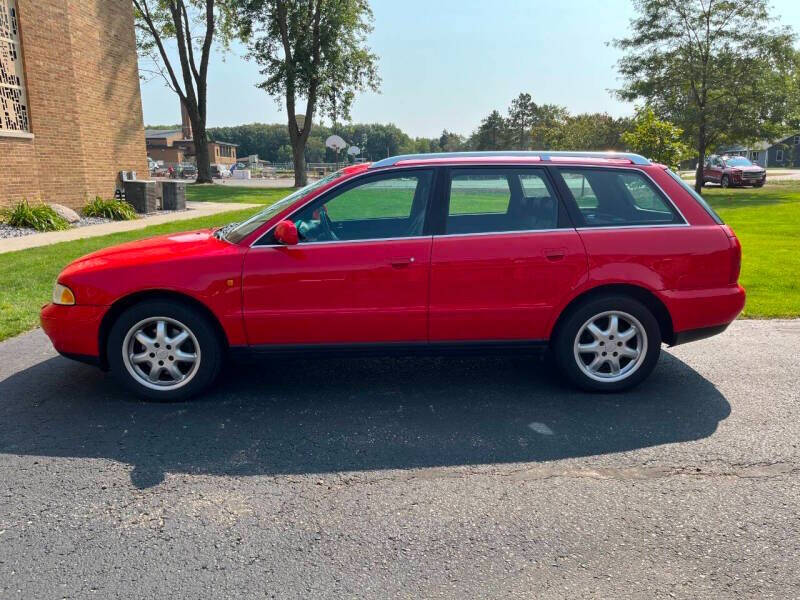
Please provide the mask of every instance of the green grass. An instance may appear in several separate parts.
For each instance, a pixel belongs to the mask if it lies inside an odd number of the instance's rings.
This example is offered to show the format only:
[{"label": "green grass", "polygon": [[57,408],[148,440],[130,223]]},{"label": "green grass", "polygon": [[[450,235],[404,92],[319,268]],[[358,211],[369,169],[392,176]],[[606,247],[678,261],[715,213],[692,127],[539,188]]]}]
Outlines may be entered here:
[{"label": "green grass", "polygon": [[[759,189],[706,189],[704,195],[727,223],[733,227],[744,247],[744,254],[741,279],[749,294],[744,316],[752,318],[785,317],[800,317],[800,188],[800,182],[790,184],[772,185]],[[0,254],[0,341],[36,326],[41,305],[48,301],[56,276],[67,263],[89,252],[115,244],[160,234],[216,226],[248,217],[255,209],[228,212],[208,217],[153,226],[143,229],[9,253]],[[226,186],[190,186],[188,195],[193,200],[219,201],[268,203],[284,196],[287,190],[230,187]],[[474,194],[474,210],[488,209],[496,203],[491,194]],[[408,207],[410,199],[398,190],[395,207]],[[229,196],[221,196],[220,192],[228,192]],[[462,202],[468,201],[465,193]]]},{"label": "green grass", "polygon": [[271,204],[293,192],[294,188],[263,188],[227,185],[228,184],[188,184],[186,190],[186,197],[188,201],[209,202],[240,203],[250,203]]},{"label": "green grass", "polygon": [[728,225],[734,229],[743,246],[743,257],[740,281],[747,291],[748,296],[744,316],[754,318],[800,317],[800,182],[796,182],[770,185],[760,189],[747,188],[735,189],[705,188],[704,196]]}]

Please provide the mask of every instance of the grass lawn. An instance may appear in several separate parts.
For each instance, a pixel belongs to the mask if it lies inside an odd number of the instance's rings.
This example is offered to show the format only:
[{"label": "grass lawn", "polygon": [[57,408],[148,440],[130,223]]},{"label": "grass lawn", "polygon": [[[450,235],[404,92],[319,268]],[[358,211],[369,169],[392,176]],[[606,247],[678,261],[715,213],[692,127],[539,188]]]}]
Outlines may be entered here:
[{"label": "grass lawn", "polygon": [[728,189],[714,188],[704,188],[704,196],[728,225],[734,229],[743,246],[743,259],[740,281],[747,291],[747,303],[743,315],[752,318],[787,317],[800,317],[800,182],[792,181],[769,185],[761,189],[745,188]]},{"label": "grass lawn", "polygon": [[[783,182],[758,189],[732,189],[706,188],[704,195],[726,222],[734,228],[744,248],[741,282],[748,290],[748,299],[744,315],[751,318],[800,317],[800,186],[800,182]],[[160,234],[215,226],[244,219],[255,211],[251,209],[228,212],[208,217],[153,226],[143,229],[31,249],[0,255],[0,341],[37,326],[40,306],[49,300],[53,283],[60,270],[69,262],[87,253],[111,245]],[[291,190],[219,186],[188,186],[188,195],[191,200],[270,203],[286,195]],[[485,210],[490,210],[495,201],[490,195],[484,198],[477,195],[473,200]],[[396,202],[408,206],[410,199],[398,192]]]},{"label": "grass lawn", "polygon": [[186,195],[188,201],[209,202],[242,203],[255,203],[270,204],[293,192],[294,188],[262,188],[230,185],[226,184],[189,184],[186,188]]}]

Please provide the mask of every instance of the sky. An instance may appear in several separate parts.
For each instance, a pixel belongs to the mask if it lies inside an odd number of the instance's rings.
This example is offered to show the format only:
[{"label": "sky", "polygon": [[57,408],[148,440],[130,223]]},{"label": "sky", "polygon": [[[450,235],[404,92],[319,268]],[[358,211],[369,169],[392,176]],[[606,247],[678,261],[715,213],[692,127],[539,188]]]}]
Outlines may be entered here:
[{"label": "sky", "polygon": [[[383,82],[379,93],[365,92],[358,95],[351,112],[353,122],[393,123],[412,136],[437,136],[445,129],[467,135],[494,109],[505,112],[512,99],[522,92],[530,93],[536,103],[553,103],[565,106],[571,112],[606,112],[614,116],[631,115],[634,106],[617,100],[609,91],[620,86],[615,66],[620,53],[606,42],[627,35],[633,11],[629,0],[371,0],[375,27],[367,43],[379,57],[378,70]],[[254,122],[285,123],[286,117],[281,104],[254,85],[261,80],[257,65],[244,59],[245,49],[236,45],[229,53],[215,52],[209,68],[209,126],[229,126]],[[181,121],[177,97],[160,79],[141,83],[145,124],[172,124]],[[773,0],[773,16],[800,33],[800,0]]]}]

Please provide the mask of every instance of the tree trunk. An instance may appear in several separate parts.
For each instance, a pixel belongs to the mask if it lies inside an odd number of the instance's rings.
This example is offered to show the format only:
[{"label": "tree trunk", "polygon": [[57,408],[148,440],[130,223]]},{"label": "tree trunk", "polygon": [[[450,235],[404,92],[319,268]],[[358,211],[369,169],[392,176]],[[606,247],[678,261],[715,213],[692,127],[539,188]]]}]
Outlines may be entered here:
[{"label": "tree trunk", "polygon": [[297,187],[303,187],[307,185],[306,164],[304,152],[306,143],[302,136],[300,139],[292,140],[292,146],[294,170],[295,177],[294,186]]},{"label": "tree trunk", "polygon": [[210,166],[210,158],[205,124],[198,119],[192,122],[193,133],[197,171],[197,176],[196,183],[213,183]]},{"label": "tree trunk", "polygon": [[702,194],[702,190],[704,182],[704,165],[707,146],[705,124],[701,124],[698,133],[697,146],[698,162],[695,175],[695,190],[698,194]]}]

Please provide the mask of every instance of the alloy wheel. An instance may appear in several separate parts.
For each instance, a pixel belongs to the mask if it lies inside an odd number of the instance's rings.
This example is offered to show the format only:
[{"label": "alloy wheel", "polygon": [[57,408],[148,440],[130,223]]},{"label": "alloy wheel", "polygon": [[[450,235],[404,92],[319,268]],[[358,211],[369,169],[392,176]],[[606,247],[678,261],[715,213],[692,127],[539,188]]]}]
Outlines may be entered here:
[{"label": "alloy wheel", "polygon": [[579,368],[587,377],[600,382],[617,382],[629,377],[640,368],[646,357],[648,341],[645,329],[636,317],[621,311],[605,311],[590,318],[580,327],[574,341],[573,347],[574,357]]},{"label": "alloy wheel", "polygon": [[197,373],[201,358],[200,346],[193,332],[184,324],[177,320],[166,317],[150,317],[137,323],[130,328],[125,337],[122,346],[123,362],[128,372],[137,382],[146,387],[158,390],[170,390],[179,388],[189,383]]}]

